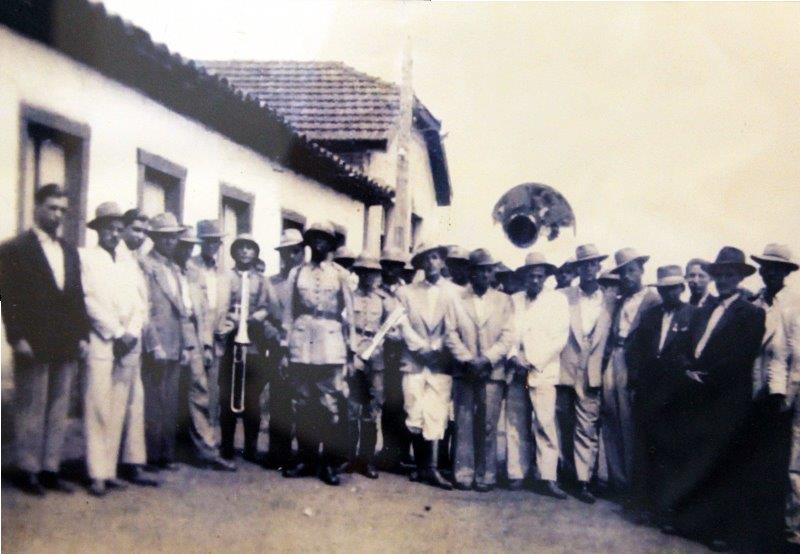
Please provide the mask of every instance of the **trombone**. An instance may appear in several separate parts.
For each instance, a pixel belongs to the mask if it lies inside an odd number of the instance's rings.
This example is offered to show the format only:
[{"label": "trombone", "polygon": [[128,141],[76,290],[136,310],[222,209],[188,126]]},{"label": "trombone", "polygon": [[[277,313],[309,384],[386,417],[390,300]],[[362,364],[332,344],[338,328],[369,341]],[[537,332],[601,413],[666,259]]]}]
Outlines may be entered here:
[{"label": "trombone", "polygon": [[241,414],[245,408],[245,393],[247,350],[251,343],[248,332],[249,306],[249,273],[242,274],[241,301],[238,307],[238,328],[233,343],[233,356],[231,376],[231,393],[230,406],[232,413]]}]

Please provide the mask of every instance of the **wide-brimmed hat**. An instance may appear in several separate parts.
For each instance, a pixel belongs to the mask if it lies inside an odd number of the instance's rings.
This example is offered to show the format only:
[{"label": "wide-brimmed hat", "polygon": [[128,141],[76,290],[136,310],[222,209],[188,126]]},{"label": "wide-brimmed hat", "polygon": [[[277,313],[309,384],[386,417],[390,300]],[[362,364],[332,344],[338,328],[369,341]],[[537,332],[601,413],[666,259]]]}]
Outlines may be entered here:
[{"label": "wide-brimmed hat", "polygon": [[279,250],[303,244],[304,242],[303,235],[298,229],[292,228],[287,228],[282,232],[279,245],[274,250]]},{"label": "wide-brimmed hat", "polygon": [[628,247],[619,250],[614,254],[616,266],[610,270],[614,273],[619,273],[623,268],[636,261],[638,261],[643,264],[649,260],[649,256],[640,254],[635,248]]},{"label": "wide-brimmed hat", "polygon": [[218,220],[200,220],[197,224],[197,236],[201,239],[209,239],[213,238],[220,239],[227,235],[222,230],[221,222]]},{"label": "wide-brimmed hat", "polygon": [[522,273],[527,269],[537,267],[543,267],[546,269],[548,276],[554,274],[557,270],[556,266],[548,262],[544,254],[542,252],[530,252],[526,255],[524,263],[517,270],[518,273]]},{"label": "wide-brimmed hat", "polygon": [[657,268],[657,281],[650,286],[659,287],[667,287],[686,284],[682,268],[678,265],[668,265]]},{"label": "wide-brimmed hat", "polygon": [[311,224],[307,227],[303,234],[304,242],[309,243],[310,238],[314,235],[322,235],[333,244],[335,244],[337,240],[333,223],[329,221],[319,221]]},{"label": "wide-brimmed hat", "polygon": [[382,263],[394,263],[404,265],[408,262],[408,256],[402,249],[393,247],[388,247],[381,252],[380,261]]},{"label": "wide-brimmed hat", "polygon": [[609,256],[605,254],[601,254],[598,249],[594,244],[584,244],[586,245],[581,245],[576,248],[574,259],[572,263],[575,264],[583,262],[594,261],[594,260],[601,261]]},{"label": "wide-brimmed hat", "polygon": [[345,246],[339,246],[334,253],[333,258],[337,261],[341,260],[343,261],[347,260],[352,261],[356,259],[355,254]]},{"label": "wide-brimmed hat", "polygon": [[569,270],[573,268],[576,260],[575,256],[571,256],[560,266],[557,269],[558,272],[561,272]]},{"label": "wide-brimmed hat", "polygon": [[513,274],[514,270],[511,269],[506,265],[502,262],[499,262],[496,267],[495,274],[496,275],[498,276],[502,274]]},{"label": "wide-brimmed hat", "polygon": [[700,258],[691,258],[686,264],[686,274],[691,267],[696,265],[700,267],[704,272],[708,273],[708,267],[710,264],[710,262],[704,259]]},{"label": "wide-brimmed hat", "polygon": [[179,238],[180,242],[196,244],[200,244],[203,242],[200,237],[196,234],[194,229],[192,226],[188,226],[183,233]]},{"label": "wide-brimmed hat", "polygon": [[381,271],[382,269],[379,260],[372,256],[363,252],[362,254],[357,257],[353,263],[352,268],[354,271],[361,270],[370,270]]},{"label": "wide-brimmed hat", "polygon": [[496,266],[499,262],[493,258],[489,251],[483,248],[478,248],[469,253],[468,260],[471,267],[490,266]]},{"label": "wide-brimmed hat", "polygon": [[756,268],[746,263],[746,258],[743,251],[735,247],[730,246],[726,246],[721,249],[713,263],[709,264],[708,269],[709,273],[713,275],[718,270],[726,268],[732,268],[739,272],[742,276],[748,276],[756,272]]},{"label": "wide-brimmed hat", "polygon": [[411,264],[414,268],[418,268],[421,260],[422,256],[432,251],[438,251],[440,254],[443,260],[446,259],[447,253],[447,247],[437,244],[423,242],[418,245],[413,254],[410,261]]},{"label": "wide-brimmed hat", "polygon": [[252,235],[248,233],[244,233],[238,235],[232,243],[230,247],[230,252],[232,256],[237,246],[244,243],[252,245],[256,251],[256,257],[258,257],[260,253],[260,246]]},{"label": "wide-brimmed hat", "polygon": [[788,246],[783,244],[771,243],[765,247],[764,252],[761,256],[751,255],[752,259],[761,265],[768,263],[782,264],[789,267],[792,271],[796,271],[800,267],[793,259],[792,253]]},{"label": "wide-brimmed hat", "polygon": [[597,278],[597,282],[602,286],[618,286],[621,280],[618,274],[613,273],[609,270],[608,270],[601,273]]},{"label": "wide-brimmed hat", "polygon": [[470,254],[469,250],[463,247],[456,245],[451,245],[447,247],[447,260],[460,260],[465,262],[469,262]]},{"label": "wide-brimmed hat", "polygon": [[118,220],[122,221],[124,215],[121,209],[117,203],[112,201],[104,202],[97,206],[94,219],[93,219],[87,223],[87,227],[91,229],[97,230],[98,226],[102,223],[109,220]]},{"label": "wide-brimmed hat", "polygon": [[151,235],[164,234],[173,234],[182,233],[186,227],[179,224],[175,215],[170,212],[164,212],[151,218],[147,233]]}]

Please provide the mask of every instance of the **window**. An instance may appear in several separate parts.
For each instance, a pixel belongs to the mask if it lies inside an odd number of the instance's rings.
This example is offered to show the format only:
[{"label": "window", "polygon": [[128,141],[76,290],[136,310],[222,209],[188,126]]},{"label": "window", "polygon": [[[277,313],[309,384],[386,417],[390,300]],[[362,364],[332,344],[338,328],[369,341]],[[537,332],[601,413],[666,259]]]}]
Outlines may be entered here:
[{"label": "window", "polygon": [[303,232],[307,221],[306,217],[299,213],[289,209],[281,209],[282,222],[281,231],[291,228],[293,228]]},{"label": "window", "polygon": [[139,169],[138,188],[138,206],[145,213],[150,216],[169,211],[175,215],[178,220],[182,222],[184,185],[187,172],[185,168],[154,154],[138,149],[137,154],[137,160]]},{"label": "window", "polygon": [[20,188],[18,229],[28,229],[33,223],[34,192],[41,186],[52,182],[63,186],[69,201],[69,209],[63,225],[63,236],[75,244],[83,245],[85,235],[86,197],[88,162],[88,145],[90,133],[88,126],[31,106],[23,105],[21,109]]},{"label": "window", "polygon": [[254,195],[225,184],[220,184],[220,215],[223,231],[226,235],[223,239],[222,258],[224,267],[229,267],[232,262],[227,254],[231,244],[238,234],[250,233],[252,229],[252,217],[254,201]]}]

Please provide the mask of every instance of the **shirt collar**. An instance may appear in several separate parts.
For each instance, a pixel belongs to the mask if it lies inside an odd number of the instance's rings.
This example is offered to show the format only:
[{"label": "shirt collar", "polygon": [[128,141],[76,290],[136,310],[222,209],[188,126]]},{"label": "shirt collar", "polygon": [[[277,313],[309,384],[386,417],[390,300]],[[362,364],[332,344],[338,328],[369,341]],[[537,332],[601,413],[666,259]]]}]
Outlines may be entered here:
[{"label": "shirt collar", "polygon": [[728,298],[724,300],[720,301],[720,305],[722,305],[725,309],[729,308],[732,303],[735,302],[740,296],[742,294],[737,292]]},{"label": "shirt collar", "polygon": [[54,238],[38,226],[34,225],[32,229],[34,233],[40,242],[41,243],[45,243],[49,244],[54,243],[58,243],[58,237]]},{"label": "shirt collar", "polygon": [[587,293],[579,286],[577,286],[579,293],[581,297],[589,299],[593,299],[598,296],[602,296],[603,292],[602,287],[598,287],[595,291],[591,293]]}]

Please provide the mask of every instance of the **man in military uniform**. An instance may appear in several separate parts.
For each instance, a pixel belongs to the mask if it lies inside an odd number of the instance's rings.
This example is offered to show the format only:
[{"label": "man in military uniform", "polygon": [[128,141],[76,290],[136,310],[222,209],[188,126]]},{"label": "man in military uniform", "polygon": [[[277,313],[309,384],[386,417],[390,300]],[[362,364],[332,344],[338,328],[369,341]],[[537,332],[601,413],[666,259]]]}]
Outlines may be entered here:
[{"label": "man in military uniform", "polygon": [[[368,361],[356,356],[348,373],[349,403],[349,470],[359,472],[371,479],[376,479],[378,475],[374,463],[375,449],[377,441],[377,426],[384,400],[384,382],[383,377],[384,361],[382,344],[374,350]],[[367,349],[389,314],[390,304],[389,300],[377,287],[381,274],[381,266],[378,260],[363,254],[356,259],[352,268],[358,277],[359,283],[353,294],[354,326],[356,337],[356,351],[360,353]]]},{"label": "man in military uniform", "polygon": [[221,456],[226,459],[232,459],[234,455],[234,438],[238,414],[233,411],[232,392],[232,374],[236,336],[242,320],[246,319],[248,343],[246,347],[245,365],[244,410],[242,414],[244,427],[244,459],[258,464],[257,444],[261,419],[260,396],[266,384],[266,355],[276,349],[278,342],[278,309],[276,296],[270,284],[263,275],[254,270],[254,264],[260,249],[253,237],[247,234],[240,234],[232,243],[230,251],[236,266],[225,273],[221,282],[219,319],[216,329],[216,339],[220,356],[219,386],[220,396]]},{"label": "man in military uniform", "polygon": [[[283,315],[283,322],[289,354],[289,377],[295,397],[297,432],[299,448],[297,464],[283,471],[285,477],[300,477],[314,474],[315,462],[319,462],[319,477],[324,483],[335,486],[341,483],[332,466],[337,449],[336,440],[340,419],[339,404],[344,366],[352,356],[354,340],[352,292],[342,272],[328,258],[336,242],[333,225],[328,222],[312,224],[305,232],[304,241],[311,251],[311,260],[291,270],[288,278],[290,291]],[[319,445],[322,444],[322,458],[318,458]]]},{"label": "man in military uniform", "polygon": [[[270,356],[268,363],[269,395],[267,408],[269,415],[269,451],[265,466],[271,469],[281,469],[287,466],[291,460],[294,417],[292,402],[292,391],[287,374],[288,361],[286,349],[281,347],[275,356]],[[269,281],[275,293],[281,319],[291,291],[288,277],[292,269],[303,263],[305,250],[302,234],[297,229],[289,228],[282,233],[279,245],[275,248],[280,257],[280,269],[278,273],[270,277]]]}]

